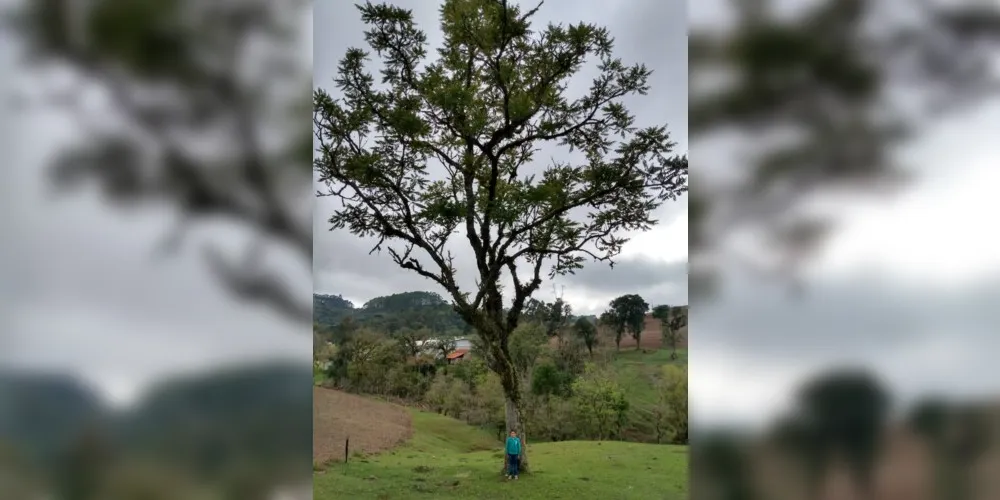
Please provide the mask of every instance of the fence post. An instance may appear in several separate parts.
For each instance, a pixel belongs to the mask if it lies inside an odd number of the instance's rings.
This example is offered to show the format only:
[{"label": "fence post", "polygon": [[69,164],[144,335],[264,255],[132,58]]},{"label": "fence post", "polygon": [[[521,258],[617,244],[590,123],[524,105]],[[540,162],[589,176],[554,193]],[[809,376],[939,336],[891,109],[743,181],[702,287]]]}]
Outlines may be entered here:
[{"label": "fence post", "polygon": [[345,465],[348,461],[349,455],[349,437],[345,438],[345,449],[344,447]]}]

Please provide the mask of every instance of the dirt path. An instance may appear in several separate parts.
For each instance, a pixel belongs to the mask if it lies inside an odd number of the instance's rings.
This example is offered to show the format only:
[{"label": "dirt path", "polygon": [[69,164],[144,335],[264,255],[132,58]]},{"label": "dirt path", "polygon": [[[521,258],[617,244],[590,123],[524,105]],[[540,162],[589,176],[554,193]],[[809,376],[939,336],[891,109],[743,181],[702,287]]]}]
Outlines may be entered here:
[{"label": "dirt path", "polygon": [[408,439],[412,433],[412,418],[405,408],[338,391],[316,387],[314,391],[313,453],[315,462],[320,464],[333,460],[343,461],[344,455],[345,439],[350,438],[350,453],[357,451],[371,453],[395,447]]}]

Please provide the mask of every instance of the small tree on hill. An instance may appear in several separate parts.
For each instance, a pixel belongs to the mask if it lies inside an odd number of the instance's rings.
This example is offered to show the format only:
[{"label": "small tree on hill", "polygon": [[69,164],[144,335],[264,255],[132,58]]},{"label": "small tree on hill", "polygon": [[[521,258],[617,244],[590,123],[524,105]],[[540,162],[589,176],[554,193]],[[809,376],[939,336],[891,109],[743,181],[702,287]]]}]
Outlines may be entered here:
[{"label": "small tree on hill", "polygon": [[[629,294],[618,297],[610,302],[610,309],[613,313],[610,318],[615,322],[616,332],[621,332],[628,331],[636,342],[636,350],[640,349],[641,334],[645,325],[645,315],[649,308],[648,303],[638,295],[634,294]],[[620,334],[616,339],[616,343],[620,343]]]},{"label": "small tree on hill", "polygon": [[590,320],[582,317],[577,319],[574,325],[574,330],[577,336],[579,337],[586,347],[590,356],[593,357],[593,350],[597,343],[597,329],[595,324]]},{"label": "small tree on hill", "polygon": [[616,310],[608,310],[601,314],[599,321],[601,325],[611,330],[614,335],[616,350],[620,350],[620,344],[626,330],[625,323],[618,318]]},{"label": "small tree on hill", "polygon": [[[483,340],[489,367],[500,376],[506,399],[506,425],[523,436],[521,382],[507,344],[527,301],[543,283],[542,277],[572,273],[589,259],[611,263],[627,240],[622,232],[648,230],[655,222],[650,216],[662,203],[686,192],[687,158],[671,155],[674,146],[664,126],[640,127],[621,101],[625,96],[647,93],[650,71],[643,65],[629,66],[613,56],[613,41],[607,29],[582,23],[531,28],[531,19],[539,7],[527,12],[505,0],[446,0],[440,8],[443,43],[434,60],[427,61],[426,35],[415,26],[411,12],[388,4],[359,5],[369,47],[382,58],[381,86],[366,69],[367,51],[351,47],[340,63],[336,83],[339,99],[320,89],[314,93],[314,125],[318,154],[314,167],[327,195],[341,202],[329,220],[333,228],[376,239],[373,250],[386,250],[396,264],[439,284],[449,295],[457,312]],[[475,288],[463,291],[451,251],[456,233],[468,244],[474,259]],[[582,152],[581,161],[556,161],[545,169],[534,155],[543,142]],[[595,58],[598,63],[592,85],[580,98],[566,95],[570,79]],[[528,470],[527,453],[521,460]]]},{"label": "small tree on hill", "polygon": [[652,316],[660,320],[660,326],[664,344],[671,348],[671,360],[677,360],[677,350],[682,339],[681,330],[687,326],[687,312],[686,307],[672,307],[668,305],[658,305],[652,309]]}]

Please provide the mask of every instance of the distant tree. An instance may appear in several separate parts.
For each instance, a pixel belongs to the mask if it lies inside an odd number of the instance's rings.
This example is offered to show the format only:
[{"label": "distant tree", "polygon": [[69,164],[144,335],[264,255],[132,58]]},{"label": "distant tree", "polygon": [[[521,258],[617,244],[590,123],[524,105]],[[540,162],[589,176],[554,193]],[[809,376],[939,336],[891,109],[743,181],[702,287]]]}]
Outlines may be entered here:
[{"label": "distant tree", "polygon": [[546,334],[550,337],[559,335],[567,325],[572,315],[572,308],[568,303],[564,302],[562,298],[557,298],[554,302],[550,303],[535,299],[531,299],[526,303],[522,316],[525,320],[536,322],[545,326]]},{"label": "distant tree", "polygon": [[[634,294],[629,294],[618,297],[610,302],[610,310],[614,312],[611,317],[616,323],[616,332],[620,331],[627,330],[636,341],[636,350],[640,349],[641,334],[645,325],[645,317],[646,313],[649,309],[648,303],[638,295]],[[616,343],[620,343],[620,339],[616,338]]]},{"label": "distant tree", "polygon": [[405,329],[398,333],[396,337],[406,352],[408,356],[415,357],[421,353],[422,349],[422,343],[431,338],[431,331],[425,328],[418,329]]},{"label": "distant tree", "polygon": [[357,332],[360,326],[352,317],[348,316],[341,319],[336,329],[341,339],[348,339]]},{"label": "distant tree", "polygon": [[[546,270],[550,278],[576,271],[589,259],[608,263],[621,252],[625,232],[652,228],[654,209],[686,192],[687,158],[672,155],[674,144],[664,126],[639,127],[621,98],[647,93],[650,71],[642,65],[629,66],[613,56],[613,42],[607,29],[587,24],[554,24],[532,29],[530,20],[538,8],[526,11],[506,0],[446,0],[440,8],[443,43],[436,60],[427,61],[427,35],[415,25],[411,11],[384,3],[359,5],[369,47],[382,57],[381,84],[367,70],[368,53],[359,48],[348,48],[335,81],[339,98],[319,88],[314,95],[314,127],[318,152],[315,169],[327,195],[342,202],[329,219],[332,227],[377,240],[373,250],[386,250],[394,263],[440,285],[448,293],[458,314],[483,338],[492,369],[500,376],[506,397],[507,427],[523,432],[520,380],[508,344],[529,298],[541,287]],[[534,153],[544,142],[583,152],[583,162],[557,161],[538,175],[524,176],[523,166],[535,163]],[[472,252],[476,287],[463,291],[451,252],[453,235],[459,235]],[[580,97],[566,95],[569,79],[595,58],[598,63],[591,88]]]},{"label": "distant tree", "polygon": [[687,326],[687,307],[674,307],[667,305],[658,305],[652,309],[652,316],[660,320],[661,334],[663,338],[664,344],[671,348],[671,360],[677,360],[677,349],[682,339],[680,330]]},{"label": "distant tree", "polygon": [[587,349],[590,356],[593,357],[593,350],[597,343],[597,329],[595,324],[590,320],[582,317],[577,319],[574,325],[574,331],[579,339],[583,342]]},{"label": "distant tree", "polygon": [[439,360],[447,361],[447,356],[451,353],[455,351],[457,344],[456,339],[452,338],[435,338],[428,341],[432,343],[432,347],[435,351]]},{"label": "distant tree", "polygon": [[560,336],[563,330],[567,327],[572,315],[572,309],[569,303],[564,302],[562,298],[557,298],[553,303],[549,304],[545,323],[546,329],[546,333],[549,337]]},{"label": "distant tree", "polygon": [[811,495],[818,494],[821,481],[831,461],[840,456],[847,461],[857,487],[870,499],[872,491],[872,472],[885,427],[889,409],[889,395],[879,382],[866,372],[855,370],[840,370],[818,377],[804,385],[797,397],[800,421],[807,436],[801,441],[805,448],[805,461],[810,477]]},{"label": "distant tree", "polygon": [[626,330],[626,323],[618,315],[618,311],[612,310],[608,310],[601,314],[599,320],[599,324],[611,330],[614,334],[616,350],[620,350],[620,344]]}]

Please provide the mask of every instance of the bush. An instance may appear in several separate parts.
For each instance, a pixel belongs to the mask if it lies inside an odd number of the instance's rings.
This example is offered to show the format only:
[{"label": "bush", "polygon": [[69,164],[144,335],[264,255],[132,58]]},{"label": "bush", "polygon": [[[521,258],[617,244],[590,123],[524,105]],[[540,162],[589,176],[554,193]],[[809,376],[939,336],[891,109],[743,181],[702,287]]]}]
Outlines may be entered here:
[{"label": "bush", "polygon": [[532,394],[540,396],[568,396],[571,391],[571,385],[574,378],[573,374],[560,370],[553,362],[547,362],[538,366],[534,371],[531,386]]},{"label": "bush", "polygon": [[622,429],[627,422],[629,403],[622,388],[605,368],[600,368],[592,364],[588,364],[583,375],[573,383],[573,392],[577,410],[581,423],[585,425],[589,435],[598,439],[606,439],[616,436],[620,436]]}]

